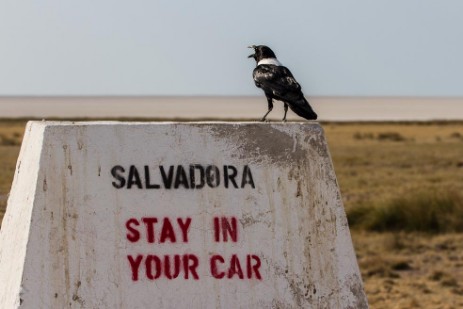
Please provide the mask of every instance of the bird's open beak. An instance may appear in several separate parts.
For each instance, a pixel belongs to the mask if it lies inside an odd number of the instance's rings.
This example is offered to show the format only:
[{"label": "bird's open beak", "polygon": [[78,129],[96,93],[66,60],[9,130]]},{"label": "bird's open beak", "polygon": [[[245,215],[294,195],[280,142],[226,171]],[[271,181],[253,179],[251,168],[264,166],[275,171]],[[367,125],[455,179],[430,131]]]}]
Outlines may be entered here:
[{"label": "bird's open beak", "polygon": [[[251,48],[255,50],[256,45],[255,47],[255,45],[250,45],[252,46],[248,46],[248,48]],[[247,57],[249,58],[254,58],[255,56],[255,54],[252,54]]]}]

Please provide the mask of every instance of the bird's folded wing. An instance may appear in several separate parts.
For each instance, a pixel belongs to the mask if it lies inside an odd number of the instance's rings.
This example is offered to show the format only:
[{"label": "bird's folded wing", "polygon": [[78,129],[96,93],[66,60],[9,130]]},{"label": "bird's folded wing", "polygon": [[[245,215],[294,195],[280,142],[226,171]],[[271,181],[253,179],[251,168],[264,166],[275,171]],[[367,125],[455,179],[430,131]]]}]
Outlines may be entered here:
[{"label": "bird's folded wing", "polygon": [[301,87],[294,78],[290,71],[285,66],[280,66],[260,65],[254,70],[253,75],[256,84],[265,91],[271,91],[275,97],[285,100],[293,100],[299,98],[302,94]]}]

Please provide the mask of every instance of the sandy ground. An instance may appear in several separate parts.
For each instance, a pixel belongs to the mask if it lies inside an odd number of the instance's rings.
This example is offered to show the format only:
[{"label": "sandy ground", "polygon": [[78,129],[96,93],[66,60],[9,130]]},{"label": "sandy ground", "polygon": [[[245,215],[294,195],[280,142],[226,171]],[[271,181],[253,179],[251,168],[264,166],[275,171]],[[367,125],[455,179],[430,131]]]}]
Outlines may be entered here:
[{"label": "sandy ground", "polygon": [[[259,120],[267,110],[267,103],[264,96],[254,97],[0,97],[0,117],[36,117],[40,118],[61,117],[101,117],[105,118],[124,117],[196,119],[238,119]],[[463,120],[463,98],[383,98],[361,97],[311,97],[307,98],[322,121],[377,121],[432,120]],[[277,101],[274,105],[274,109],[269,115],[269,119],[280,120],[283,116],[283,104]],[[293,120],[299,119],[291,110],[288,114],[288,119]]]}]

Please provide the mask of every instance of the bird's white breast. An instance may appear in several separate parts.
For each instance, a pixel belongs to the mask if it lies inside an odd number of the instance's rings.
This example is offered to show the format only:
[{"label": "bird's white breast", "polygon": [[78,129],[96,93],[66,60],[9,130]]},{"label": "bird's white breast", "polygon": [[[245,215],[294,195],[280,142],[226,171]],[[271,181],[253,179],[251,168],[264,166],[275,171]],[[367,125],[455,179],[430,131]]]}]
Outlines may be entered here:
[{"label": "bird's white breast", "polygon": [[257,65],[274,65],[281,66],[282,64],[275,58],[265,58],[267,59],[263,59],[258,62]]}]

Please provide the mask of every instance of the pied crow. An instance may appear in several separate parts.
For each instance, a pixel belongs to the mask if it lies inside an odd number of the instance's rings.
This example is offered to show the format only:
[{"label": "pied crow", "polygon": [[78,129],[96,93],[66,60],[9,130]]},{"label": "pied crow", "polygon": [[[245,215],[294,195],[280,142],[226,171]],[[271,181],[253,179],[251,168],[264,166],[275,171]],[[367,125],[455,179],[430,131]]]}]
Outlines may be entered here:
[{"label": "pied crow", "polygon": [[286,122],[286,116],[288,107],[298,115],[308,120],[313,120],[317,119],[317,115],[311,107],[301,91],[301,87],[295,79],[289,69],[284,66],[278,61],[274,52],[268,47],[264,45],[253,45],[248,47],[254,49],[254,54],[250,54],[248,58],[254,58],[256,62],[256,67],[253,71],[253,78],[257,87],[262,89],[267,97],[268,105],[268,111],[263,117],[261,121],[265,121],[266,117],[273,110],[273,99],[284,102],[284,116],[282,120]]}]

